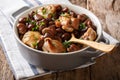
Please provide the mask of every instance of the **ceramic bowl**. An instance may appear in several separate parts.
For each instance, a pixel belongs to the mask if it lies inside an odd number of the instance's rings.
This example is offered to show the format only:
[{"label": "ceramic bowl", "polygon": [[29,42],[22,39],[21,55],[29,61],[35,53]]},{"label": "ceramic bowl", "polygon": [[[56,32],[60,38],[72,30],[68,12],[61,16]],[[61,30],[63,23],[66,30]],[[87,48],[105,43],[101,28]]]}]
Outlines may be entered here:
[{"label": "ceramic bowl", "polygon": [[[31,11],[35,11],[36,10],[42,6],[51,5],[49,4],[45,4],[47,5],[42,5],[28,9],[29,10],[24,11],[21,13],[19,15],[16,19],[14,24],[14,28],[13,28],[14,30],[16,41],[18,45],[19,49],[21,52],[21,53],[26,60],[31,64],[41,67],[45,69],[54,70],[63,70],[75,68],[82,65],[91,60],[92,57],[98,56],[97,52],[91,51],[89,51],[89,47],[84,48],[78,51],[71,52],[65,53],[53,53],[55,54],[45,52],[38,50],[32,48],[26,45],[19,39],[17,27],[16,26],[18,22],[18,20],[20,17],[24,17],[28,15]],[[91,20],[96,27],[97,29],[97,33],[98,37],[97,37],[96,41],[99,41],[102,37],[102,28],[99,20],[98,19],[93,13],[86,9],[79,6],[74,5],[70,4],[69,5],[67,4],[59,4],[63,7],[67,7],[71,10],[72,10],[76,13],[82,14],[80,13],[82,13],[87,15]]]}]

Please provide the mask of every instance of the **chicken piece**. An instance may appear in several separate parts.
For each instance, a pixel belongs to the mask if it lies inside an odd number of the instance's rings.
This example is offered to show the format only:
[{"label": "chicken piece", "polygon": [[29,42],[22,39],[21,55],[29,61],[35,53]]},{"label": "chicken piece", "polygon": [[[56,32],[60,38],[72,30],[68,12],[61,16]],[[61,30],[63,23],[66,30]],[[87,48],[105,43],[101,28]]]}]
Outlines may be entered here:
[{"label": "chicken piece", "polygon": [[70,17],[67,16],[67,13],[65,17],[65,13],[64,16],[60,16],[59,19],[61,23],[61,25],[66,25],[70,24]]},{"label": "chicken piece", "polygon": [[73,32],[74,29],[69,25],[65,25],[61,27],[63,28],[62,29],[68,32]]},{"label": "chicken piece", "polygon": [[73,32],[74,29],[77,30],[79,29],[79,19],[75,18],[71,16],[67,13],[65,13],[59,17],[60,22],[62,26],[62,30],[63,29],[68,32]]},{"label": "chicken piece", "polygon": [[75,18],[71,18],[71,26],[76,30],[80,29],[79,28],[79,19]]},{"label": "chicken piece", "polygon": [[22,39],[22,42],[29,46],[33,48],[35,48],[37,43],[41,37],[40,33],[36,31],[29,31],[25,33]]},{"label": "chicken piece", "polygon": [[95,41],[94,40],[96,39],[97,35],[95,31],[91,28],[88,28],[88,29],[81,38],[87,40]]},{"label": "chicken piece", "polygon": [[61,23],[62,27],[62,29],[68,32],[73,32],[74,29],[73,28],[70,23],[71,22],[70,17],[62,16],[60,16],[59,19]]},{"label": "chicken piece", "polygon": [[45,38],[44,41],[43,48],[42,46],[43,51],[45,51],[53,53],[58,53],[65,52],[67,50],[65,48],[60,41],[56,40],[52,40],[51,38]]},{"label": "chicken piece", "polygon": [[52,16],[56,11],[56,6],[54,5],[47,5],[49,6],[42,7],[37,10],[38,14],[42,15],[44,18],[51,18]]}]

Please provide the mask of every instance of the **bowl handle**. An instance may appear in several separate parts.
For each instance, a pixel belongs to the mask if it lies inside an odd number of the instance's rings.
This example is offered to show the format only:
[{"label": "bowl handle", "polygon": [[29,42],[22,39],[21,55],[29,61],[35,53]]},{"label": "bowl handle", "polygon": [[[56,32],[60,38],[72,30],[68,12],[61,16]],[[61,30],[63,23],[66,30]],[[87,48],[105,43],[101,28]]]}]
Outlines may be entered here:
[{"label": "bowl handle", "polygon": [[110,44],[109,38],[108,40],[105,36],[102,36],[102,37],[99,42],[104,42],[102,43]]},{"label": "bowl handle", "polygon": [[13,25],[13,23],[19,14],[26,10],[27,10],[31,7],[27,6],[24,6],[22,7],[11,14],[10,18],[12,23]]}]

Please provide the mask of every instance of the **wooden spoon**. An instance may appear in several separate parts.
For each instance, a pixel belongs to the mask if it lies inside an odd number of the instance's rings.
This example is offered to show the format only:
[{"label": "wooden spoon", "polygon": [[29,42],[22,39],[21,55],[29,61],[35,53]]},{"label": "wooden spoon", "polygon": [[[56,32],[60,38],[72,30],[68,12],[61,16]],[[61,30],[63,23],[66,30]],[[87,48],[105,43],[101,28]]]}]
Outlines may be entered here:
[{"label": "wooden spoon", "polygon": [[116,45],[105,44],[96,42],[95,41],[83,40],[75,38],[74,34],[72,34],[72,36],[70,40],[68,41],[71,42],[75,42],[89,46],[95,49],[100,50],[104,52],[108,52],[112,51],[115,47]]}]

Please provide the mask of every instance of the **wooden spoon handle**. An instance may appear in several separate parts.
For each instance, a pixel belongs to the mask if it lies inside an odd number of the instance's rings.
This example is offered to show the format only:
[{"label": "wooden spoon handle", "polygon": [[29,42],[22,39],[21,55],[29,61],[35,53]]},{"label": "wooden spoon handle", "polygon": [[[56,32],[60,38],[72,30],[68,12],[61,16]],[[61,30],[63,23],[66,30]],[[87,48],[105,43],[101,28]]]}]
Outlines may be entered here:
[{"label": "wooden spoon handle", "polygon": [[113,50],[115,46],[116,45],[109,45],[105,44],[92,41],[84,40],[82,40],[74,38],[70,40],[70,41],[79,43],[84,44],[93,48],[100,50],[104,52],[109,52]]}]

